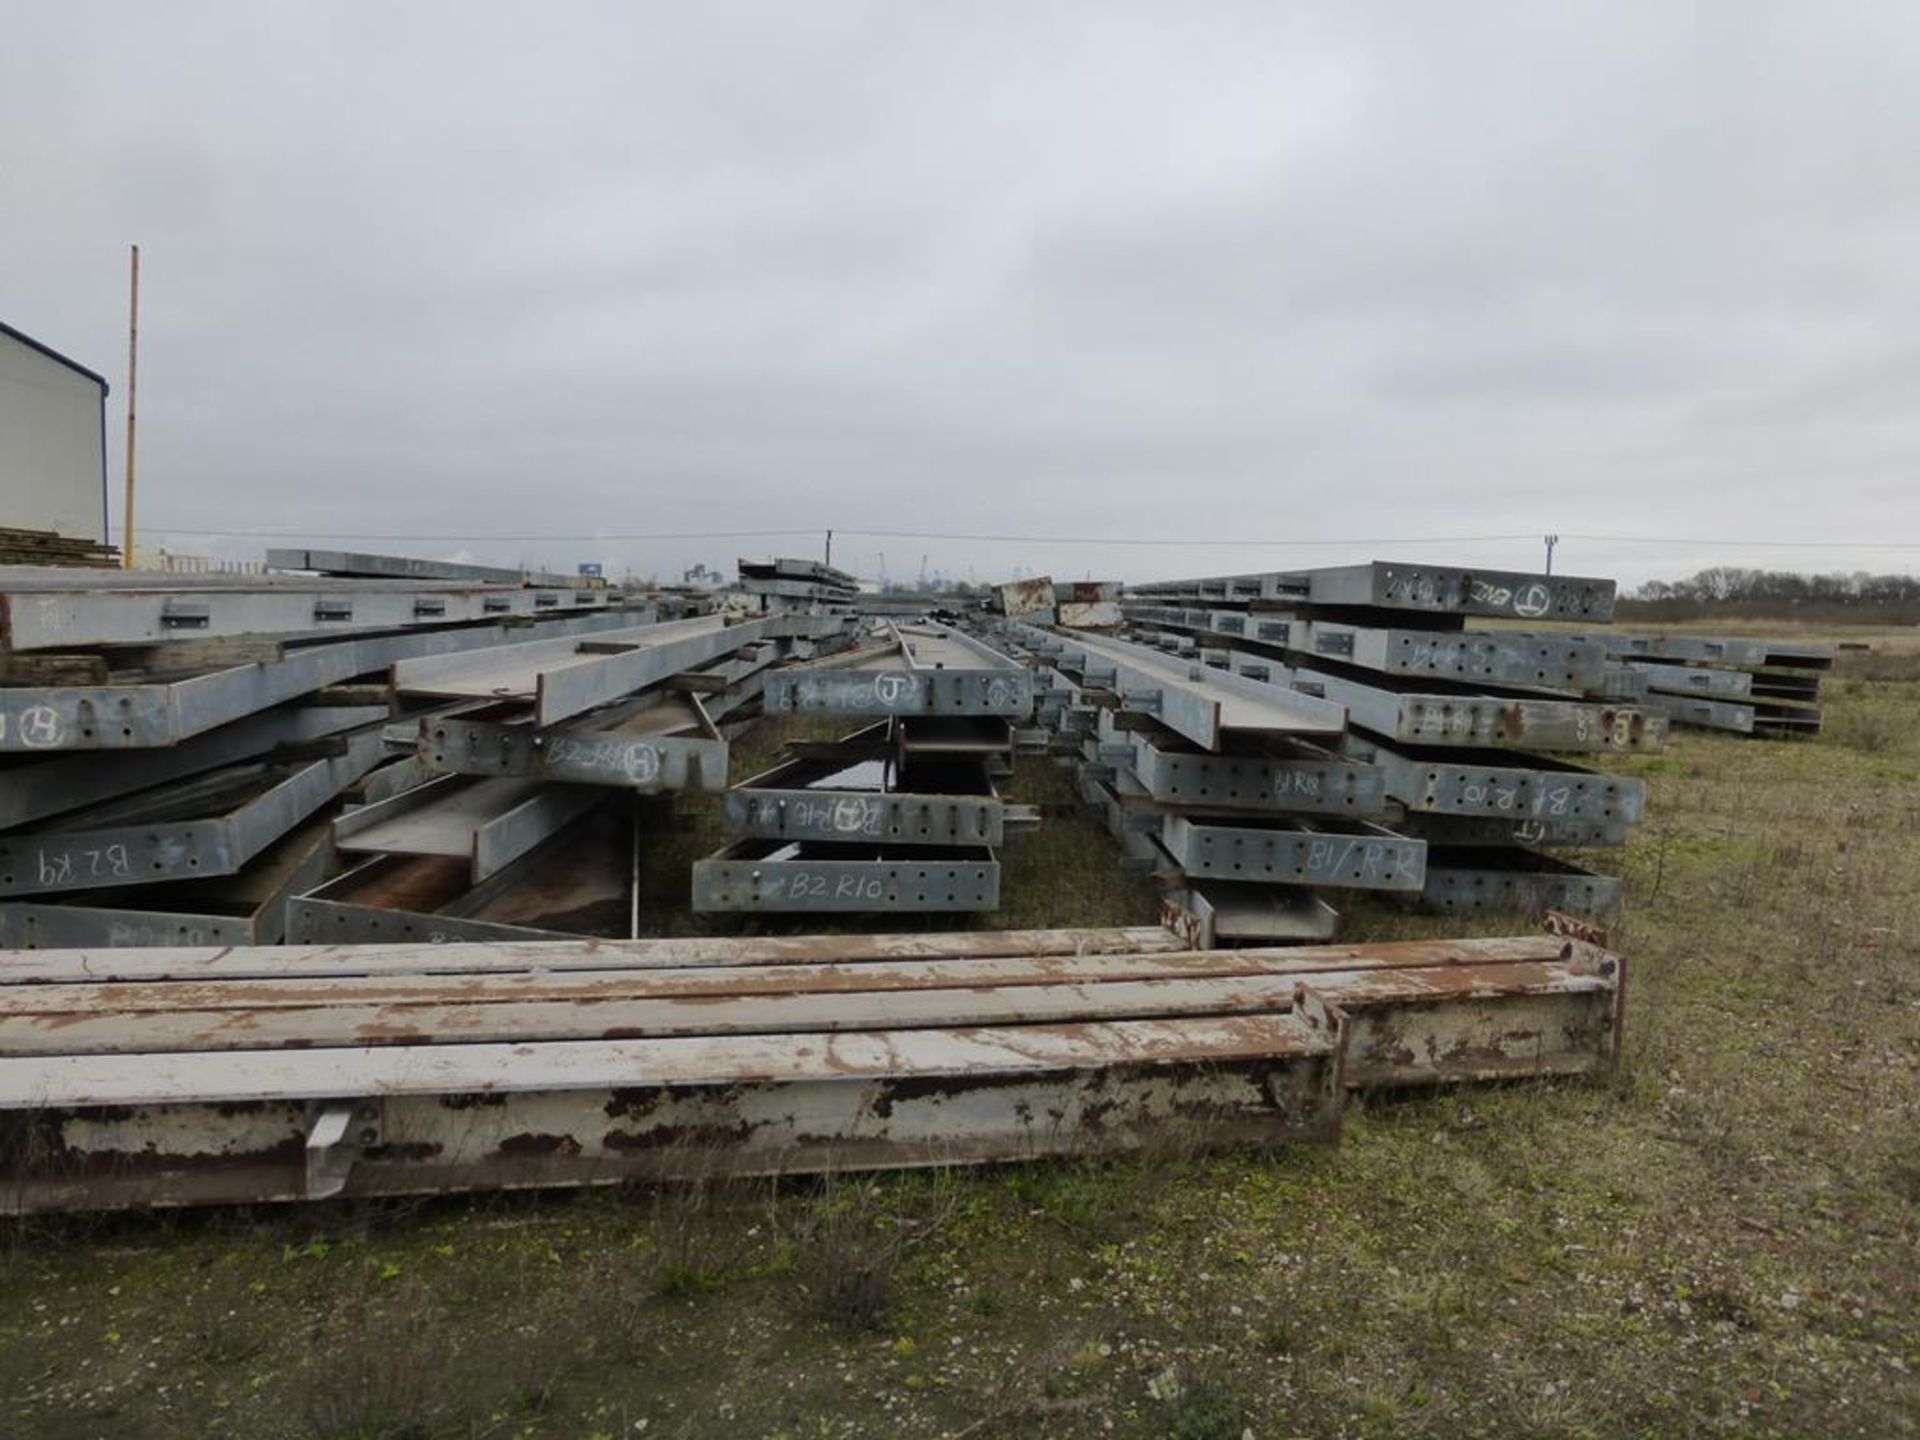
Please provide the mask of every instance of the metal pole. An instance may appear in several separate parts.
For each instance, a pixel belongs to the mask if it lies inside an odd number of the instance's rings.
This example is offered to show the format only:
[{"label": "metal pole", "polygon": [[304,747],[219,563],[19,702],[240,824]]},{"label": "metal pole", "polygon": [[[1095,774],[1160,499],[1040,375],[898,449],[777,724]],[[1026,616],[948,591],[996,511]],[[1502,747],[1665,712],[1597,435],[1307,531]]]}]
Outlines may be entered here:
[{"label": "metal pole", "polygon": [[130,274],[130,305],[125,464],[125,506],[123,528],[123,568],[135,568],[136,395],[139,286],[139,246],[131,245]]},{"label": "metal pole", "polygon": [[833,535],[833,531],[830,529],[825,532],[826,537],[824,563],[829,566],[831,565],[831,558]]},{"label": "metal pole", "polygon": [[1548,534],[1543,537],[1546,551],[1545,562],[1545,573],[1550,576],[1553,572],[1553,552],[1560,538],[1557,534]]}]

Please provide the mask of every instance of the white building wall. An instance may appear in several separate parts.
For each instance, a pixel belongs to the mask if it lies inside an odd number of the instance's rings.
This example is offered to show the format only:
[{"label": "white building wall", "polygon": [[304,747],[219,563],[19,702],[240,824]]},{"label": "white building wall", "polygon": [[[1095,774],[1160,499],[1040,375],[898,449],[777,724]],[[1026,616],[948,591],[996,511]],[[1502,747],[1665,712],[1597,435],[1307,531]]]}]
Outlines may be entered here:
[{"label": "white building wall", "polygon": [[6,334],[0,332],[0,527],[53,530],[65,535],[105,541],[103,393],[97,382]]}]

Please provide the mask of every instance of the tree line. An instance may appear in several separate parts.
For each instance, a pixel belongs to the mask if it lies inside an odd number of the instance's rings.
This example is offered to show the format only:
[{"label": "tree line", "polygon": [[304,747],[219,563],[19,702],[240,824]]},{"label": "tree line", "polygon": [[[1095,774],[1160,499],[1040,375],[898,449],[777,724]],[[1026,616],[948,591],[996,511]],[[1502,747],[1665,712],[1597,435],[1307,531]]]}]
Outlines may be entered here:
[{"label": "tree line", "polygon": [[1903,574],[1875,575],[1865,572],[1810,574],[1717,565],[1683,580],[1651,580],[1624,597],[1618,609],[1622,617],[1649,620],[1680,620],[1711,616],[1737,616],[1795,618],[1816,621],[1920,624],[1920,576]]}]

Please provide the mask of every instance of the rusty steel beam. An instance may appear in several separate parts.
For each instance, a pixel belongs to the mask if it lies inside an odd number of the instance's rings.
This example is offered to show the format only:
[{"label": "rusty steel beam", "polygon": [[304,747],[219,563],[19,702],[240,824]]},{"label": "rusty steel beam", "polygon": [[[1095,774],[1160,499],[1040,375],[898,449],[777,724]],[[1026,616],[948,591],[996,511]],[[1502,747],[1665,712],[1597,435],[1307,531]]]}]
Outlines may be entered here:
[{"label": "rusty steel beam", "polygon": [[265,1064],[258,1054],[72,1057],[62,1065],[57,1100],[42,1085],[47,1062],[0,1058],[0,1214],[370,1195],[987,1162],[1168,1144],[1269,1143],[1336,1136],[1344,1091],[1338,1017],[1311,1007],[1305,1012],[1191,1021],[759,1036],[282,1052]]},{"label": "rusty steel beam", "polygon": [[[1544,937],[1256,951],[1179,951],[1127,931],[979,937],[936,937],[953,955],[922,960],[866,937],[809,937],[760,951],[795,962],[568,969],[553,962],[589,949],[647,957],[645,945],[378,946],[373,965],[334,952],[333,971],[302,973],[240,961],[225,974],[173,958],[176,979],[101,981],[88,953],[44,954],[38,982],[0,985],[0,1212],[254,1201],[1018,1159],[1169,1143],[1185,1148],[1335,1137],[1348,1088],[1604,1072],[1617,1055],[1623,962],[1584,940]],[[457,951],[519,951],[517,971],[462,967]],[[1112,953],[1075,953],[1105,935]]]}]

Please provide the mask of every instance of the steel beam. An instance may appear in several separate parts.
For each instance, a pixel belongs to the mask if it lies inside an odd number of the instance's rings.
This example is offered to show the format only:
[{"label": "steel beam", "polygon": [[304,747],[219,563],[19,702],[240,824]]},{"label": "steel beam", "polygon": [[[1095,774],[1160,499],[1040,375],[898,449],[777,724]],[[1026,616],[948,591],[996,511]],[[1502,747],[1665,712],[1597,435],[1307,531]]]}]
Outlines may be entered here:
[{"label": "steel beam", "polygon": [[1077,673],[1085,686],[1112,690],[1125,710],[1149,715],[1206,750],[1221,749],[1227,733],[1298,736],[1337,735],[1345,729],[1345,709],[1242,675],[1173,661],[1147,647],[1110,637],[1076,632],[1061,635],[1010,621],[1009,628],[1024,643],[1056,665]]},{"label": "steel beam", "polygon": [[636,623],[631,613],[602,612],[525,622],[422,630],[285,649],[280,659],[224,667],[182,679],[73,686],[21,686],[0,688],[0,753],[166,747],[261,710],[414,657],[468,652],[534,636],[584,636]]},{"label": "steel beam", "polygon": [[[1622,962],[1584,943],[1547,938],[1145,954],[1061,952],[1002,934],[992,948],[1034,951],[1018,957],[838,963],[872,942],[860,936],[668,944],[783,945],[818,959],[753,967],[567,971],[569,962],[603,966],[619,944],[379,947],[358,973],[322,983],[209,979],[179,951],[31,956],[43,979],[0,981],[0,1210],[15,1212],[294,1199],[1018,1159],[1169,1143],[1185,1148],[1335,1137],[1347,1090],[1543,1074],[1604,1075],[1618,1054]],[[337,974],[353,947],[223,953],[227,974],[273,974],[290,959],[317,952]],[[96,984],[84,962],[131,962],[144,953],[183,973],[188,982]],[[511,952],[516,973],[492,974],[473,950]],[[47,984],[49,965],[84,980]]]},{"label": "steel beam", "polygon": [[385,719],[385,706],[300,706],[251,716],[167,749],[148,752],[119,752],[106,755],[66,754],[0,768],[0,830],[17,827],[266,754],[279,746],[300,744]]},{"label": "steel beam", "polygon": [[519,702],[463,715],[430,718],[420,723],[421,756],[435,769],[467,776],[510,777],[619,788],[644,793],[723,790],[727,780],[728,748],[697,697],[673,695],[650,695],[543,731]]},{"label": "steel beam", "polygon": [[1681,663],[1664,663],[1644,661],[1628,661],[1626,667],[1642,677],[1652,692],[1724,699],[1740,699],[1752,694],[1755,676],[1747,671]]},{"label": "steel beam", "polygon": [[257,635],[298,635],[405,628],[608,606],[610,592],[368,580],[347,581],[285,576],[170,575],[131,571],[12,570],[0,582],[0,651],[156,644],[186,638]]},{"label": "steel beam", "polygon": [[1383,774],[1372,765],[1325,753],[1292,755],[1256,752],[1218,754],[1192,749],[1171,732],[1119,727],[1108,712],[1100,712],[1099,732],[1103,748],[1111,749],[1115,761],[1128,767],[1154,801],[1197,807],[1368,816],[1384,814],[1387,794]]},{"label": "steel beam", "polygon": [[[320,1194],[367,1195],[1016,1160],[1169,1143],[1276,1143],[1335,1136],[1343,1093],[1338,1035],[1323,1012],[1188,1021],[1122,1021],[1109,1024],[437,1047],[277,1053],[269,1066],[256,1054],[71,1058],[57,1100],[46,1094],[44,1060],[0,1058],[0,1108],[14,1104],[23,1078],[39,1088],[0,1164],[0,1212],[305,1199]],[[316,1188],[307,1157],[324,1099],[364,1095],[338,1133],[331,1179]]]},{"label": "steel beam", "polygon": [[1394,746],[1356,736],[1348,739],[1349,754],[1380,769],[1388,795],[1412,811],[1542,822],[1583,821],[1630,825],[1641,820],[1645,802],[1645,782],[1636,778],[1610,775],[1543,757],[1525,757],[1499,751],[1477,751],[1449,746]]},{"label": "steel beam", "polygon": [[364,731],[349,737],[344,755],[297,765],[242,767],[231,784],[217,771],[206,787],[217,792],[221,785],[244,796],[221,812],[209,814],[188,803],[159,806],[153,796],[141,796],[118,808],[126,814],[92,813],[84,821],[88,828],[0,835],[0,896],[94,889],[234,873],[380,762],[384,753],[378,732]]},{"label": "steel beam", "polygon": [[310,571],[333,576],[392,579],[479,582],[555,589],[584,588],[607,590],[603,584],[588,584],[579,576],[432,559],[318,549],[268,548],[265,563],[272,570]]},{"label": "steel beam", "polygon": [[1379,677],[1379,683],[1366,683],[1322,669],[1292,666],[1232,649],[1214,657],[1226,660],[1233,673],[1287,685],[1344,705],[1352,723],[1386,739],[1431,744],[1557,751],[1637,750],[1661,748],[1667,735],[1667,718],[1656,711],[1638,707],[1536,697],[1488,696],[1466,691],[1423,691],[1398,688],[1392,677]]},{"label": "steel beam", "polygon": [[[859,976],[875,964],[920,967],[933,963],[1029,962],[1098,955],[1110,964],[1130,964],[1136,957],[1189,952],[1189,942],[1158,925],[1020,930],[919,931],[889,934],[690,936],[615,941],[569,937],[567,943],[527,945],[508,943],[451,946],[406,942],[341,947],[320,941],[238,951],[227,947],[139,950],[97,955],[82,951],[17,954],[0,967],[0,987],[55,983],[126,983],[190,979],[311,981],[409,974],[523,975],[699,969],[725,975],[752,966],[774,975]],[[1543,938],[1531,937],[1495,951],[1476,951],[1479,958],[1552,958],[1536,952]]]},{"label": "steel beam", "polygon": [[1652,658],[1752,669],[1775,667],[1804,670],[1827,670],[1833,666],[1834,649],[1830,644],[1747,637],[1716,637],[1616,631],[1610,629],[1572,637],[1600,644],[1610,656],[1623,659]]},{"label": "steel beam", "polygon": [[995,716],[1018,719],[1032,713],[1034,676],[1012,658],[953,628],[930,626],[890,626],[894,648],[828,669],[787,671],[768,676],[764,700],[769,713],[820,712],[853,715],[923,716]]},{"label": "steel beam", "polygon": [[543,728],[685,672],[700,669],[742,649],[771,640],[825,638],[843,633],[846,623],[841,617],[792,614],[773,615],[727,627],[725,634],[686,637],[638,650],[577,659],[540,674],[534,715]]},{"label": "steel beam", "polygon": [[1128,586],[1127,595],[1245,603],[1279,601],[1337,607],[1357,607],[1504,618],[1605,622],[1613,617],[1616,583],[1606,579],[1379,561],[1354,565]]},{"label": "steel beam", "polygon": [[513,779],[486,779],[449,775],[385,800],[347,812],[334,823],[335,846],[350,853],[394,853],[464,858],[469,862],[472,881],[477,884],[538,845],[603,799],[595,789]]},{"label": "steel beam", "polygon": [[1189,877],[1397,891],[1420,891],[1425,871],[1426,844],[1362,822],[1349,830],[1319,829],[1303,821],[1288,824],[1245,821],[1229,824],[1194,819],[1182,814],[1163,815],[1159,840]]},{"label": "steel beam", "polygon": [[892,845],[997,846],[1005,842],[1007,812],[979,760],[933,764],[923,760],[908,768],[870,759],[846,760],[804,758],[787,761],[742,782],[723,796],[723,819],[729,835],[795,841],[867,842]]},{"label": "steel beam", "polygon": [[1620,818],[1536,818],[1524,815],[1482,815],[1408,811],[1390,820],[1391,827],[1398,833],[1426,840],[1430,846],[1463,847],[1622,846],[1629,839],[1633,824]]},{"label": "steel beam", "polygon": [[1325,941],[1332,938],[1338,921],[1338,912],[1310,890],[1291,886],[1234,882],[1190,880],[1162,896],[1162,922],[1190,937],[1199,948],[1210,949],[1220,945]]},{"label": "steel beam", "polygon": [[275,945],[286,935],[288,899],[322,882],[333,853],[329,824],[318,820],[286,836],[235,876],[172,882],[130,889],[125,895],[98,894],[89,901],[0,902],[0,949],[37,950],[83,947],[236,946]]},{"label": "steel beam", "polygon": [[1622,898],[1622,881],[1554,857],[1527,850],[1500,851],[1470,850],[1436,850],[1429,853],[1426,879],[1418,900],[1422,908],[1449,911],[1510,911],[1532,915],[1554,910],[1592,918],[1605,918],[1617,912]]},{"label": "steel beam", "polygon": [[[633,879],[629,846],[607,844],[605,836],[583,835],[577,828],[567,830],[475,885],[465,858],[400,855],[378,855],[324,885],[293,898],[288,907],[289,943],[304,945],[556,941],[612,930],[616,938],[629,934]],[[587,928],[617,910],[619,926]]]},{"label": "steel beam", "polygon": [[859,913],[889,911],[962,912],[998,909],[1000,869],[992,851],[983,847],[916,847],[892,850],[870,846],[813,844],[751,839],[738,841],[693,865],[693,909],[699,913],[738,911]]},{"label": "steel beam", "polygon": [[1269,648],[1320,657],[1379,673],[1584,694],[1596,688],[1608,661],[1604,649],[1592,641],[1566,640],[1550,632],[1522,633],[1498,630],[1430,630],[1370,626],[1284,613],[1130,604],[1124,610],[1133,623],[1230,636]]}]

